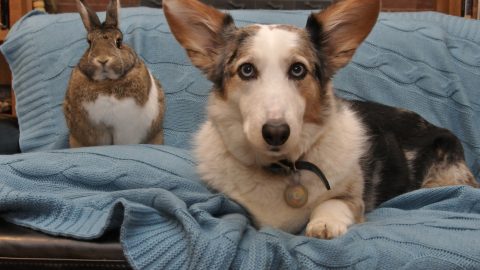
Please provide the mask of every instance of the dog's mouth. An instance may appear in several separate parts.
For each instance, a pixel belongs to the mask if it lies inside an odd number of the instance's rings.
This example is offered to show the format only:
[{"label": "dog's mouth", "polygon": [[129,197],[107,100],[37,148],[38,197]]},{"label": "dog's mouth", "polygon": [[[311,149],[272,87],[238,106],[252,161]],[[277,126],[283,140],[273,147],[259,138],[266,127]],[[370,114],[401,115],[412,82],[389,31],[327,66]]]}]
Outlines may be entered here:
[{"label": "dog's mouth", "polygon": [[268,149],[270,152],[277,153],[281,151],[281,148],[279,147],[269,147],[269,149]]},{"label": "dog's mouth", "polygon": [[286,155],[285,149],[284,147],[276,146],[267,146],[266,152],[264,154],[270,157],[275,159],[282,158]]}]

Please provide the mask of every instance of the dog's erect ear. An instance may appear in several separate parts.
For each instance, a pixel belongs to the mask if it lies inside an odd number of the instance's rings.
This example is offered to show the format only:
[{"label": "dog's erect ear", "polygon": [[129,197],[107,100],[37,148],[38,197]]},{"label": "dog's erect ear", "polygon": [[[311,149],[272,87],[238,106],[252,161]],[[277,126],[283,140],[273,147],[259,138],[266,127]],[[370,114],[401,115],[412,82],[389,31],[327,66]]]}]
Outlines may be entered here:
[{"label": "dog's erect ear", "polygon": [[172,33],[178,41],[186,50],[193,64],[208,74],[212,72],[218,56],[218,49],[224,44],[226,32],[235,28],[233,21],[230,15],[223,13],[212,7],[195,0],[163,0],[163,6],[164,12]]},{"label": "dog's erect ear", "polygon": [[117,28],[119,27],[119,20],[120,8],[120,4],[119,0],[110,0],[110,1],[107,8],[106,16],[105,25],[110,26]]},{"label": "dog's erect ear", "polygon": [[310,33],[312,40],[319,51],[328,62],[329,68],[331,68],[333,73],[348,64],[357,49],[371,31],[377,20],[380,9],[380,0],[341,0],[336,2],[324,10],[313,14],[309,17],[306,28]]},{"label": "dog's erect ear", "polygon": [[99,28],[101,24],[99,19],[97,15],[87,4],[82,1],[84,0],[78,0],[76,1],[77,9],[79,12],[84,25],[87,31],[90,32],[96,28]]}]

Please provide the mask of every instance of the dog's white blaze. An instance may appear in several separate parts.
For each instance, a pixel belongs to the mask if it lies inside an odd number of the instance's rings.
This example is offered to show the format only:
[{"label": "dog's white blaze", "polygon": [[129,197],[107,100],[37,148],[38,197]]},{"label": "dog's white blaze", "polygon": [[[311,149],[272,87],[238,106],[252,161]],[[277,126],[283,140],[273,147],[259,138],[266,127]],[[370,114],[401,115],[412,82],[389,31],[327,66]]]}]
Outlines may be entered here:
[{"label": "dog's white blaze", "polygon": [[292,82],[288,75],[288,71],[290,67],[293,50],[298,48],[299,44],[299,38],[297,33],[272,26],[264,25],[258,25],[260,28],[252,41],[251,58],[258,71],[258,78],[249,82],[247,86],[241,92],[239,99],[239,106],[244,118],[244,125],[243,129],[247,137],[252,144],[261,149],[265,147],[265,142],[261,134],[262,126],[269,121],[276,120],[284,120],[290,127],[291,133],[290,137],[285,146],[285,148],[299,140],[301,127],[305,108],[305,100],[300,94],[294,82]]},{"label": "dog's white blaze", "polygon": [[99,95],[97,99],[93,102],[85,102],[83,105],[91,120],[98,125],[102,124],[112,128],[113,144],[135,144],[143,142],[153,122],[157,117],[159,112],[158,97],[158,89],[150,72],[151,85],[148,100],[142,107],[138,105],[133,98],[118,99],[112,96],[104,95]]},{"label": "dog's white blaze", "polygon": [[291,111],[288,111],[289,103],[295,100],[299,96],[298,91],[290,81],[287,74],[290,64],[286,60],[290,58],[293,49],[297,48],[298,44],[298,37],[296,33],[263,25],[258,32],[253,41],[253,53],[257,60],[256,64],[260,74],[258,84],[258,88],[254,86],[260,92],[257,100],[265,104],[265,116],[268,120],[272,120],[293,117]]}]

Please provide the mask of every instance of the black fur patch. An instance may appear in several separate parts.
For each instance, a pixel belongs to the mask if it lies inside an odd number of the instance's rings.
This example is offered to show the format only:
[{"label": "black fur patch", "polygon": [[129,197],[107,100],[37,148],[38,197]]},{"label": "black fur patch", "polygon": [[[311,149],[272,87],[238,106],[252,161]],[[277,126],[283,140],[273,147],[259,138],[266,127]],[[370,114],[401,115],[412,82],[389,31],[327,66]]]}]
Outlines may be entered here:
[{"label": "black fur patch", "polygon": [[[352,108],[362,120],[367,128],[371,144],[371,148],[363,159],[362,165],[366,181],[364,197],[367,206],[371,204],[375,206],[382,202],[401,194],[419,188],[428,170],[434,163],[446,160],[451,164],[464,160],[464,155],[462,145],[456,136],[446,129],[434,126],[416,113],[371,102],[350,101]],[[415,157],[410,162],[406,160],[405,151],[411,151],[415,153]],[[371,182],[375,174],[377,174],[378,183]]]},{"label": "black fur patch", "polygon": [[234,21],[232,16],[230,14],[226,14],[223,20],[223,25],[222,29],[224,29],[228,28],[232,26],[235,27],[234,25]]},{"label": "black fur patch", "polygon": [[310,39],[316,51],[318,61],[315,66],[315,75],[320,84],[321,87],[324,87],[331,78],[332,75],[327,68],[327,58],[323,51],[323,48],[326,38],[324,33],[322,24],[315,18],[314,14],[311,14],[308,19],[306,25],[306,30],[310,35]]},{"label": "black fur patch", "polygon": [[[214,65],[209,79],[213,82],[215,89],[219,90],[221,95],[223,95],[225,70],[226,66],[225,55],[226,54],[222,53],[217,61],[216,65]],[[234,34],[236,29],[233,18],[230,14],[226,14],[223,20],[222,28],[219,34],[220,42],[223,44],[227,44]],[[224,50],[225,46],[221,47],[223,48],[219,48],[219,52],[220,51]]]}]

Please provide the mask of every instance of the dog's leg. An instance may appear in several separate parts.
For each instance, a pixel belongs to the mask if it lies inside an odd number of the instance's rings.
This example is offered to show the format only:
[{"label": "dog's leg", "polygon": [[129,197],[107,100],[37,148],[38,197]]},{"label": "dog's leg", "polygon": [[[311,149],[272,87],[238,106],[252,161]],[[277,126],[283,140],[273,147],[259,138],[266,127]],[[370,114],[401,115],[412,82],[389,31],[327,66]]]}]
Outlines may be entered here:
[{"label": "dog's leg", "polygon": [[475,178],[465,162],[463,148],[459,140],[450,132],[444,129],[443,132],[436,136],[432,144],[426,147],[423,151],[425,153],[429,153],[430,161],[427,166],[426,173],[423,179],[422,186],[424,188],[428,188],[455,185],[468,185],[474,187],[478,187],[478,183],[476,182]]},{"label": "dog's leg", "polygon": [[430,188],[453,185],[468,185],[474,187],[479,187],[479,185],[476,181],[473,175],[468,168],[464,161],[460,161],[456,163],[450,163],[446,161],[442,161],[433,164],[428,171],[426,176],[422,184],[422,188]]},{"label": "dog's leg", "polygon": [[362,201],[354,202],[343,199],[331,199],[323,202],[314,209],[311,215],[309,223],[307,224],[306,233],[307,236],[326,239],[331,239],[342,235],[346,233],[349,226],[357,222],[361,222],[363,219],[363,211],[364,207]]}]

